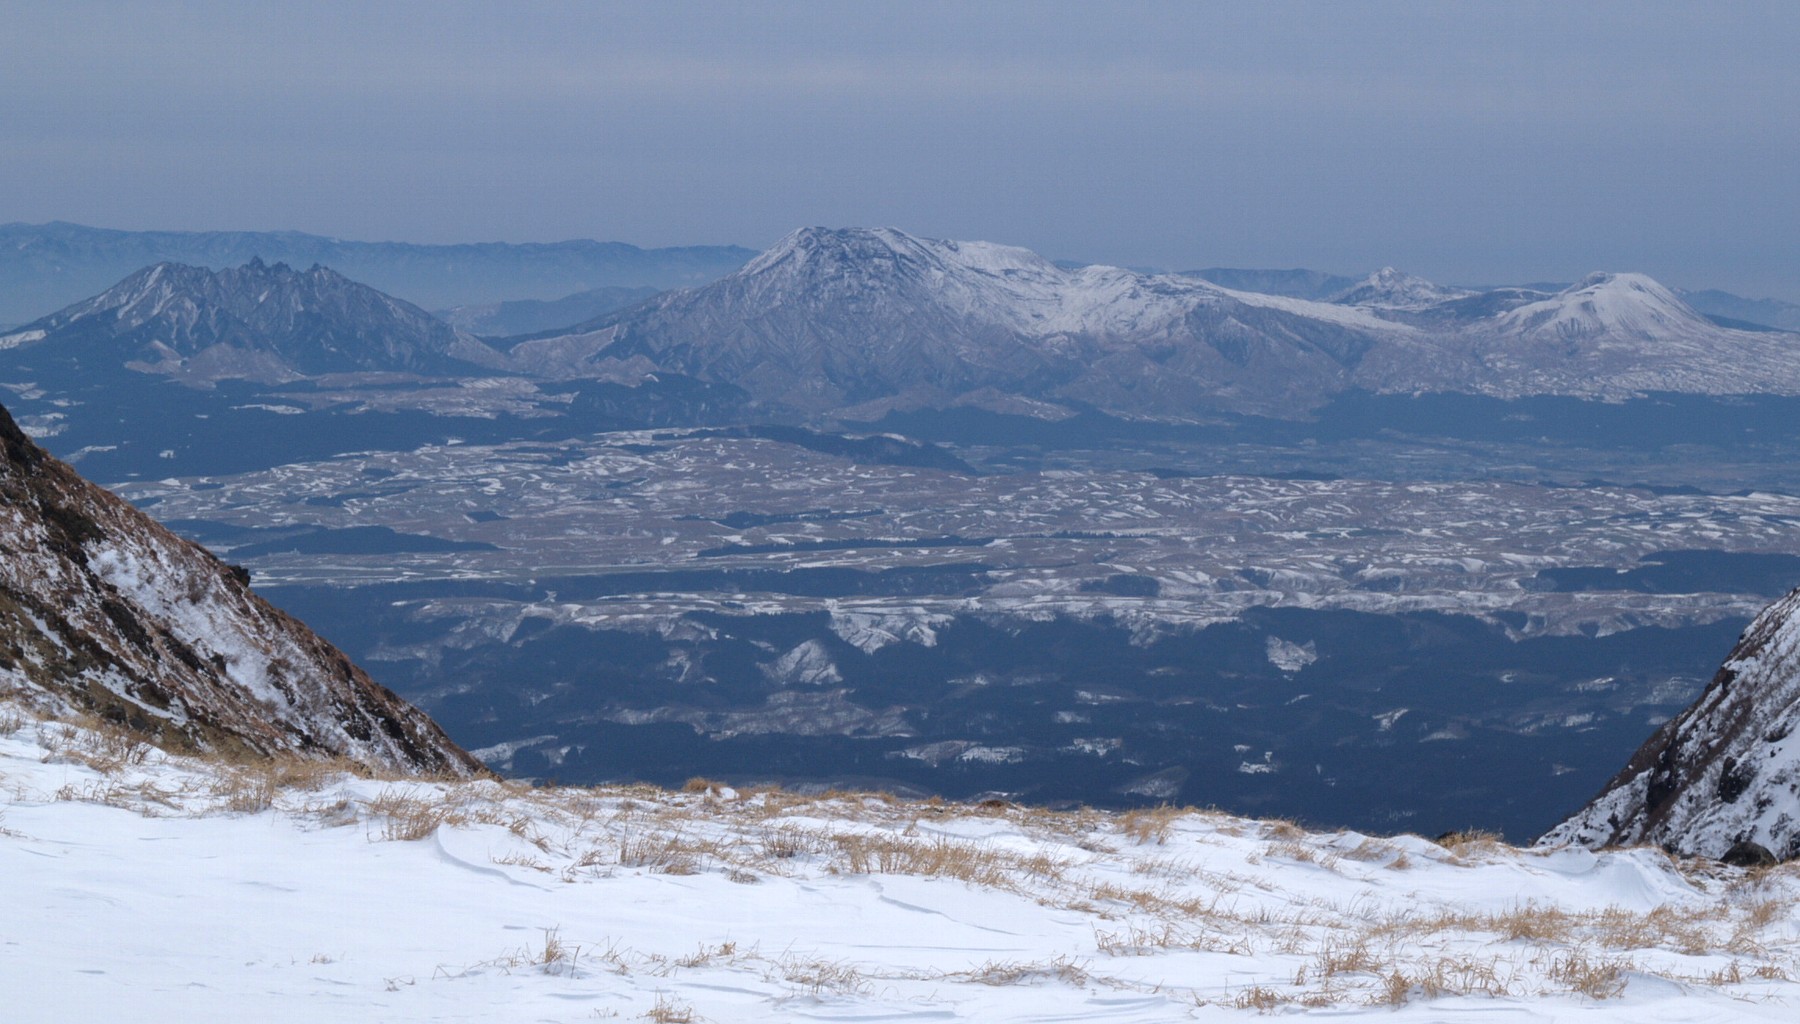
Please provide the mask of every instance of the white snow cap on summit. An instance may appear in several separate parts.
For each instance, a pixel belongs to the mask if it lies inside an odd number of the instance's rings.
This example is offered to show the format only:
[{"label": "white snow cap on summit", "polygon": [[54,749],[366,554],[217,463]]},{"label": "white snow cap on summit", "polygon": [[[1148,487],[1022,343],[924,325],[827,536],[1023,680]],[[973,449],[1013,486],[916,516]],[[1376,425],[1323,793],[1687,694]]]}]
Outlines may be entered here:
[{"label": "white snow cap on summit", "polygon": [[1439,286],[1423,278],[1407,274],[1390,266],[1376,271],[1357,284],[1331,297],[1330,301],[1339,304],[1395,309],[1421,309],[1443,302],[1472,295],[1470,291]]},{"label": "white snow cap on summit", "polygon": [[1595,272],[1554,296],[1509,310],[1495,318],[1504,327],[1529,335],[1573,338],[1604,334],[1650,340],[1713,330],[1714,326],[1662,284],[1643,274]]}]

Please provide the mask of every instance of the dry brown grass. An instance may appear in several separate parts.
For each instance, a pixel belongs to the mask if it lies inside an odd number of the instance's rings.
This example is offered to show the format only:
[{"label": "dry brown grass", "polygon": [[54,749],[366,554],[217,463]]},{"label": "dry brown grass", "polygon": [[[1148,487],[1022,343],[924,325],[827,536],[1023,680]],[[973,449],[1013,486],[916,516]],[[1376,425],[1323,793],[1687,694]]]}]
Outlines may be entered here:
[{"label": "dry brown grass", "polygon": [[1628,959],[1595,956],[1582,949],[1569,949],[1551,953],[1546,972],[1548,978],[1565,989],[1597,1000],[1616,997],[1625,990],[1627,972],[1637,969],[1635,963]]},{"label": "dry brown grass", "polygon": [[1493,915],[1485,928],[1496,932],[1506,941],[1565,942],[1569,940],[1575,927],[1575,921],[1571,915],[1559,908],[1527,904]]},{"label": "dry brown grass", "polygon": [[1091,978],[1087,963],[1064,955],[1043,961],[1012,961],[990,960],[969,970],[943,975],[948,979],[994,986],[1003,986],[1031,983],[1040,980],[1053,980],[1077,987],[1086,986]]},{"label": "dry brown grass", "polygon": [[622,867],[646,869],[670,875],[688,875],[697,874],[711,864],[726,860],[726,852],[719,840],[693,835],[678,828],[667,832],[648,829],[624,835],[619,839],[617,864]]},{"label": "dry brown grass", "polygon": [[1701,955],[1722,944],[1712,925],[1725,917],[1728,911],[1723,906],[1709,905],[1684,908],[1663,904],[1645,914],[1614,907],[1603,910],[1595,917],[1584,921],[1590,928],[1599,944],[1609,949],[1635,949],[1668,948],[1690,955]]},{"label": "dry brown grass", "polygon": [[583,952],[581,947],[567,943],[561,938],[559,927],[542,928],[543,939],[539,945],[522,947],[492,959],[480,962],[455,972],[440,968],[439,973],[449,977],[458,977],[490,969],[498,970],[504,973],[527,970],[555,975],[572,976],[578,973]]},{"label": "dry brown grass", "polygon": [[1165,803],[1152,808],[1127,810],[1117,818],[1118,831],[1140,845],[1152,843],[1162,846],[1172,837],[1175,822],[1193,810],[1189,808],[1179,808]]},{"label": "dry brown grass", "polygon": [[1128,923],[1119,931],[1094,930],[1095,951],[1114,957],[1153,956],[1173,950],[1186,950],[1244,956],[1253,955],[1257,950],[1252,938],[1254,929],[1242,922],[1222,918],[1193,924],[1180,924],[1168,920],[1152,923]]},{"label": "dry brown grass", "polygon": [[1365,837],[1354,847],[1342,852],[1341,856],[1347,859],[1364,862],[1386,861],[1390,858],[1404,855],[1398,846],[1391,841],[1372,837]]},{"label": "dry brown grass", "polygon": [[382,841],[410,842],[430,837],[442,826],[466,824],[468,820],[440,793],[414,787],[403,789],[387,786],[363,806],[368,817],[379,820],[380,826],[371,833],[372,838]]},{"label": "dry brown grass", "polygon": [[1493,855],[1514,851],[1514,848],[1505,843],[1504,839],[1496,833],[1479,829],[1466,829],[1444,834],[1433,841],[1457,857],[1467,858],[1472,856]]},{"label": "dry brown grass", "polygon": [[229,813],[242,814],[260,813],[271,808],[280,789],[271,773],[236,770],[219,772],[213,783],[211,793],[220,808]]},{"label": "dry brown grass", "polygon": [[1046,854],[1022,855],[983,844],[942,836],[913,836],[875,831],[871,832],[834,832],[825,837],[830,845],[829,871],[846,874],[892,874],[950,878],[986,887],[1016,891],[1033,882],[1055,882],[1062,877],[1066,862]]},{"label": "dry brown grass", "polygon": [[816,957],[784,956],[776,963],[781,979],[804,994],[815,997],[825,994],[842,995],[854,995],[867,992],[871,986],[856,966],[844,960],[830,960]]},{"label": "dry brown grass", "polygon": [[1346,974],[1379,972],[1384,963],[1372,953],[1363,941],[1341,944],[1329,943],[1315,956],[1314,967],[1316,975],[1326,978]]},{"label": "dry brown grass", "polygon": [[106,780],[91,780],[84,783],[69,783],[59,787],[53,797],[57,801],[101,804],[118,807],[127,807],[132,804],[133,790],[118,783]]},{"label": "dry brown grass", "polygon": [[1497,957],[1484,959],[1472,956],[1423,957],[1403,967],[1397,964],[1386,971],[1375,994],[1369,1000],[1372,1004],[1401,1005],[1415,998],[1434,999],[1449,995],[1483,995],[1493,997],[1505,996],[1513,993],[1510,975]]},{"label": "dry brown grass", "polygon": [[1276,840],[1265,847],[1263,856],[1284,859],[1298,863],[1315,863],[1328,870],[1335,870],[1342,858],[1340,854],[1306,838]]},{"label": "dry brown grass", "polygon": [[1309,832],[1293,819],[1271,818],[1260,821],[1262,838],[1269,840],[1297,840],[1306,838]]},{"label": "dry brown grass", "polygon": [[95,716],[79,716],[70,720],[40,724],[38,739],[44,752],[40,759],[45,763],[71,763],[84,765],[104,775],[116,774],[126,768],[144,765],[155,748],[124,730]]},{"label": "dry brown grass", "polygon": [[700,1019],[691,1006],[660,992],[655,1003],[641,1018],[659,1024],[693,1024]]},{"label": "dry brown grass", "polygon": [[1253,1009],[1263,1014],[1272,1013],[1282,1006],[1293,1002],[1293,998],[1268,987],[1257,985],[1240,991],[1233,997],[1232,1004],[1236,1009]]}]

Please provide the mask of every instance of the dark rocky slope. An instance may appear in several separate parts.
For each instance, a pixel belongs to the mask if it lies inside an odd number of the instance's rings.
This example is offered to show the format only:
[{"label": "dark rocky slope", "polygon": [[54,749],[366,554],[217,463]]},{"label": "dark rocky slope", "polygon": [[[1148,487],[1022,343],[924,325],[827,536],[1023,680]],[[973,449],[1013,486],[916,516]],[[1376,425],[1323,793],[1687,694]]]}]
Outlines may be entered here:
[{"label": "dark rocky slope", "polygon": [[377,684],[330,644],[250,591],[246,576],[193,543],[179,539],[124,501],[87,481],[28,439],[0,408],[0,692],[47,711],[96,715],[173,751],[346,758],[376,770],[469,776],[484,770],[420,711]]},{"label": "dark rocky slope", "polygon": [[1795,590],[1763,611],[1742,636],[1712,681],[1692,706],[1658,730],[1589,804],[1543,837],[1540,845],[1573,844],[1592,847],[1654,843],[1679,854],[1717,857],[1754,855],[1756,844],[1783,860],[1800,858],[1800,738],[1793,735],[1800,718],[1800,590]]}]

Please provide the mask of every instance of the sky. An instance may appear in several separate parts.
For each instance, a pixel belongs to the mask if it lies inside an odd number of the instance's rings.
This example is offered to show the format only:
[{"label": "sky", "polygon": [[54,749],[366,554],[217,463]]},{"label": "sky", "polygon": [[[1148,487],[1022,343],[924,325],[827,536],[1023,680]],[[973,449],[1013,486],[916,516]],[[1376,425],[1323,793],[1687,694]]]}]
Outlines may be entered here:
[{"label": "sky", "polygon": [[1301,266],[1356,275],[1390,264],[1444,283],[1558,282],[1600,269],[1644,271],[1675,285],[1800,301],[1800,3],[776,3],[486,3],[135,4],[0,2],[0,222],[63,220],[122,229],[289,229],[371,241],[543,241],[587,237],[651,246],[732,243],[761,248],[797,226],[893,226],[921,235],[1022,244],[1053,258],[1169,268]]}]

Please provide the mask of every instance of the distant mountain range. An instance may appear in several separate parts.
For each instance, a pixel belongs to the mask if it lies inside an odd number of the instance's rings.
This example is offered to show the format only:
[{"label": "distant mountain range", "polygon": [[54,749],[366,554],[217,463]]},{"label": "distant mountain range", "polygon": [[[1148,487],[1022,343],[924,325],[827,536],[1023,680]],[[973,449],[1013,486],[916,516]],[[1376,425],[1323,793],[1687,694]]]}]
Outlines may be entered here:
[{"label": "distant mountain range", "polygon": [[533,334],[577,324],[648,299],[661,290],[654,287],[607,287],[587,290],[552,300],[517,300],[461,306],[436,311],[436,315],[454,327],[476,335],[499,337]]},{"label": "distant mountain range", "polygon": [[742,388],[766,404],[805,413],[880,414],[885,407],[940,405],[986,394],[1086,405],[1128,415],[1187,417],[1223,410],[1295,417],[1341,391],[1447,391],[1513,397],[1546,393],[1612,399],[1652,391],[1711,393],[1800,393],[1800,349],[1777,334],[1721,327],[1647,276],[1600,273],[1554,293],[1512,287],[1482,292],[1440,287],[1389,268],[1334,292],[1330,302],[1235,290],[1193,276],[1144,274],[1100,265],[1065,269],[1026,250],[987,243],[921,239],[890,229],[805,229],[795,232],[732,274],[513,347],[514,368],[546,376],[574,377],[669,372]]},{"label": "distant mountain range", "polygon": [[[1273,270],[1221,268],[1180,271],[1181,276],[1194,277],[1231,289],[1323,301],[1340,301],[1343,295],[1360,284],[1358,279],[1306,269]],[[1673,289],[1674,293],[1696,311],[1722,325],[1750,329],[1769,328],[1800,333],[1800,304],[1771,299],[1750,299],[1717,289],[1695,290]],[[1518,286],[1528,290],[1555,292],[1569,288],[1569,282],[1555,283],[1530,283]],[[1468,292],[1497,290],[1490,287],[1459,289]]]},{"label": "distant mountain range", "polygon": [[526,244],[486,243],[447,245],[349,241],[295,232],[187,232],[119,231],[55,222],[38,225],[15,223],[0,225],[0,324],[26,322],[101,291],[132,272],[163,261],[219,269],[241,265],[254,258],[300,266],[320,264],[428,309],[526,299],[551,300],[589,289],[617,287],[662,289],[704,283],[730,272],[756,254],[736,245],[643,249],[625,243],[584,240]]},{"label": "distant mountain range", "polygon": [[1225,412],[1297,418],[1344,392],[1449,392],[1510,398],[1551,394],[1611,400],[1652,392],[1704,394],[1800,394],[1800,347],[1788,333],[1706,316],[1663,285],[1636,273],[1597,273],[1559,290],[1450,288],[1387,267],[1349,284],[1303,272],[1265,272],[1253,282],[1295,290],[1341,284],[1323,300],[1238,290],[1192,275],[1147,274],[1103,265],[1064,268],[1023,249],[989,243],[923,239],[896,230],[807,228],[790,235],[716,282],[658,293],[627,289],[590,291],[558,300],[457,308],[448,315],[491,336],[601,309],[583,323],[485,340],[322,265],[302,271],[259,260],[222,271],[166,262],[139,270],[95,297],[0,335],[0,361],[36,378],[131,369],[198,383],[229,379],[282,382],[328,374],[380,372],[435,376],[511,374],[543,381],[599,381],[629,389],[684,378],[741,395],[756,417],[878,419],[890,411],[972,404],[997,409],[1038,402],[1134,417],[1193,419]]},{"label": "distant mountain range", "polygon": [[1772,299],[1749,299],[1718,290],[1682,291],[1678,293],[1689,305],[1710,317],[1724,318],[1745,323],[1752,326],[1766,326],[1792,332],[1800,332],[1800,305]]},{"label": "distant mountain range", "polygon": [[1222,268],[1216,267],[1181,272],[1181,276],[1197,278],[1234,290],[1316,300],[1325,300],[1358,284],[1357,278],[1305,269],[1274,270]]}]

